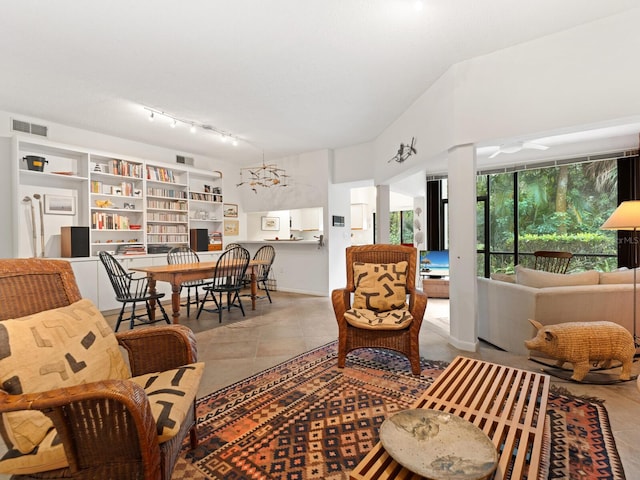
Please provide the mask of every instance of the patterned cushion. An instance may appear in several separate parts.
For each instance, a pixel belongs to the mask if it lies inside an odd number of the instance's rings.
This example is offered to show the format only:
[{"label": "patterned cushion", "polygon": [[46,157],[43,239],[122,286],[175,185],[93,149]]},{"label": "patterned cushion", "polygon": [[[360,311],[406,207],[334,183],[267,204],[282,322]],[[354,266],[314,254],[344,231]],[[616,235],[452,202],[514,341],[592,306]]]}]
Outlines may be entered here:
[{"label": "patterned cushion", "polygon": [[148,374],[132,378],[133,381],[144,388],[149,400],[152,412],[158,428],[159,442],[162,443],[174,437],[178,432],[185,419],[186,415],[196,396],[197,392],[204,369],[204,363],[200,362],[163,372]]},{"label": "patterned cushion", "polygon": [[[199,362],[164,372],[148,374],[130,379],[144,388],[149,400],[154,418],[158,426],[159,443],[163,443],[176,435],[185,419],[186,415],[196,396],[201,377],[204,370],[204,363]],[[27,453],[21,452],[16,449],[9,450],[0,461],[0,473],[26,474],[46,471],[68,466],[63,446],[60,442],[55,429],[51,429],[46,436],[35,449]]]},{"label": "patterned cushion", "polygon": [[[99,380],[130,378],[130,372],[121,354],[113,330],[90,300],[84,299],[71,305],[38,313],[18,319],[13,319],[0,322],[0,387],[10,394],[32,393]],[[52,427],[50,420],[40,412],[22,411],[3,415],[4,424],[10,446],[23,453],[31,452],[44,438]]]},{"label": "patterned cushion", "polygon": [[67,467],[68,465],[63,445],[60,441],[56,430],[52,429],[32,452],[25,454],[15,449],[9,451],[5,454],[0,462],[0,473],[9,474],[23,474],[23,475],[52,470]]},{"label": "patterned cushion", "polygon": [[365,309],[380,312],[401,309],[406,305],[406,280],[408,269],[408,261],[404,261],[394,264],[373,264],[357,262],[353,263],[355,288],[353,309]]},{"label": "patterned cushion", "polygon": [[413,318],[406,307],[405,308],[383,312],[376,312],[365,309],[357,309],[353,308],[345,312],[344,316],[347,322],[351,325],[358,328],[368,329],[397,330],[405,328],[410,324]]}]

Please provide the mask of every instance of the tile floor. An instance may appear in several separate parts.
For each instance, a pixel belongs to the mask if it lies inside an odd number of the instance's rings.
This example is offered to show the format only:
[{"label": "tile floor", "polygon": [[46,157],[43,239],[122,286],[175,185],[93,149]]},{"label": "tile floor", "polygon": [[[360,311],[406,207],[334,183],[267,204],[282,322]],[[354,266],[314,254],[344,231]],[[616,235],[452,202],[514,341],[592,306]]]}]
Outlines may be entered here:
[{"label": "tile floor", "polygon": [[[180,321],[194,330],[198,341],[199,358],[206,363],[206,373],[200,390],[203,395],[284,361],[317,346],[323,345],[337,338],[337,328],[331,305],[330,298],[310,296],[273,291],[273,303],[269,304],[268,299],[259,300],[255,311],[247,310],[244,318],[238,308],[224,313],[221,326],[216,315],[203,313],[198,321],[192,311],[191,318]],[[611,385],[588,385],[565,381],[552,377],[552,382],[568,389],[571,393],[604,399],[627,478],[640,478],[640,459],[637,454],[637,447],[640,442],[640,393],[634,381]],[[420,338],[420,348],[421,356],[428,359],[450,361],[459,354],[531,370],[538,370],[540,366],[524,357],[501,351],[481,342],[479,352],[467,352],[459,351],[448,343],[449,300],[429,299]],[[637,374],[640,370],[640,365],[636,362],[632,373]]]}]

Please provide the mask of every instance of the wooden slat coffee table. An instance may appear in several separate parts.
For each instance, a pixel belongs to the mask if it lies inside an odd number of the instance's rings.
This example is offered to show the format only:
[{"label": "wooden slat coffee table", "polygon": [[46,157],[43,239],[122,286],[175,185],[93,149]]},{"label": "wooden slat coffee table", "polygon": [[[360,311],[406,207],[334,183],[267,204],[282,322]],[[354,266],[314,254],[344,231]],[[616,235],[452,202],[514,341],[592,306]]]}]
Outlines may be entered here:
[{"label": "wooden slat coffee table", "polygon": [[[542,447],[544,440],[545,419],[550,383],[550,376],[479,360],[458,356],[425,392],[415,404],[414,408],[434,409],[455,414],[471,422],[488,435],[498,450],[499,456],[498,466],[492,479],[522,479],[537,480],[540,467]],[[350,480],[376,480],[389,479],[418,480],[424,478],[405,469],[392,459],[379,441],[365,458],[359,463],[350,475]]]}]

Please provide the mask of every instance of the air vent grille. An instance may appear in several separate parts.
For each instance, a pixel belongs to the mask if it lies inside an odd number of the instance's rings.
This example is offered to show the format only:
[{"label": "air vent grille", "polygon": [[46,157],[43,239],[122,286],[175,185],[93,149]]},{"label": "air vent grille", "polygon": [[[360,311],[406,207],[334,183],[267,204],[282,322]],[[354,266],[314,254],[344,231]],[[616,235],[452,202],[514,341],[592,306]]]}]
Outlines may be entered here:
[{"label": "air vent grille", "polygon": [[34,124],[20,120],[12,119],[12,123],[11,127],[13,131],[31,134],[43,137],[48,137],[48,127],[42,125]]},{"label": "air vent grille", "polygon": [[176,159],[177,163],[185,165],[188,165],[192,166],[194,165],[194,161],[193,157],[189,157],[178,155],[177,154]]}]

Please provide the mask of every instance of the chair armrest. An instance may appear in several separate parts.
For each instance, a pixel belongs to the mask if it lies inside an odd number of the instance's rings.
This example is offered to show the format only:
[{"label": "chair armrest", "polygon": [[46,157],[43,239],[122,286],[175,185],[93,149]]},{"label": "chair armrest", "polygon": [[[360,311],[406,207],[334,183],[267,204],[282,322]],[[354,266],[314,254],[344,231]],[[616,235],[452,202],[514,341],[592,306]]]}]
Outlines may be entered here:
[{"label": "chair armrest", "polygon": [[173,369],[188,364],[197,362],[197,347],[195,337],[191,329],[182,325],[169,325],[167,326],[132,330],[115,334],[119,343],[128,353],[130,366],[133,376]]},{"label": "chair armrest", "polygon": [[161,459],[156,426],[146,394],[140,386],[128,380],[107,380],[36,393],[19,395],[0,394],[0,413],[24,410],[39,410],[51,419],[63,444],[71,473],[84,472],[77,478],[107,478],[118,472],[127,472],[132,478],[159,479]]},{"label": "chair armrest", "polygon": [[412,330],[416,328],[419,330],[424,317],[425,312],[428,298],[426,294],[422,291],[418,290],[414,290],[410,292],[409,299],[409,311],[413,318],[411,325]]},{"label": "chair armrest", "polygon": [[339,325],[341,325],[347,321],[344,318],[344,314],[347,310],[351,308],[351,296],[352,290],[345,288],[337,289],[332,291],[331,299],[332,299],[333,308],[336,319]]}]

